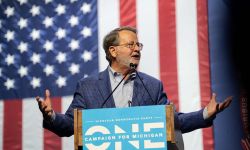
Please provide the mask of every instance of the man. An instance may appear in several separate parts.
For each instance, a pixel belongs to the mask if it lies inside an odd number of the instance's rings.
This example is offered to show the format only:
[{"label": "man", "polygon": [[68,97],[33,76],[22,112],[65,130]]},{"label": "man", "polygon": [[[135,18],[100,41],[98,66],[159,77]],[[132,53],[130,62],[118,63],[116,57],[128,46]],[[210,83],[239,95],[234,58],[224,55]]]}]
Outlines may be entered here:
[{"label": "man", "polygon": [[[49,90],[46,90],[45,95],[45,100],[40,100],[39,96],[37,99],[39,107],[44,116],[43,127],[55,133],[60,136],[71,136],[73,133],[73,109],[76,108],[87,109],[107,107],[128,107],[130,102],[132,106],[153,105],[164,105],[170,103],[166,95],[163,91],[163,86],[160,81],[146,74],[140,72],[136,75],[131,69],[131,63],[135,66],[139,65],[143,44],[139,43],[136,29],[129,27],[123,27],[112,30],[104,39],[103,46],[109,65],[107,69],[99,74],[82,79],[78,82],[76,90],[74,94],[74,98],[66,113],[65,114],[61,114],[54,112],[51,103]],[[175,113],[175,126],[183,133],[189,132],[199,128],[211,126],[216,114],[229,106],[232,100],[232,97],[228,97],[225,101],[219,104],[216,101],[216,95],[213,93],[212,98],[206,108],[195,112],[187,113]],[[112,96],[108,97],[122,79],[124,76],[124,79],[115,91]],[[141,77],[142,81],[139,81]]]}]

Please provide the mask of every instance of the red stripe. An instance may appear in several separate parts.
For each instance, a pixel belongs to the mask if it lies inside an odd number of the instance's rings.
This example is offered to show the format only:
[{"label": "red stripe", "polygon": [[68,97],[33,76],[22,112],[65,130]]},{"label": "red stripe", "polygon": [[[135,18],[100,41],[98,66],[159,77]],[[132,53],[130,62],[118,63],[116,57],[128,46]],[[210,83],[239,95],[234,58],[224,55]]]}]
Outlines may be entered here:
[{"label": "red stripe", "polygon": [[163,83],[169,99],[174,103],[178,111],[179,106],[178,97],[178,87],[177,70],[177,66],[176,45],[176,25],[175,4],[175,0],[159,0],[159,32],[160,60],[160,77]]},{"label": "red stripe", "polygon": [[[44,130],[44,150],[61,150],[62,148],[62,143],[61,138],[56,135],[53,133],[45,129]],[[51,99],[53,108],[55,112],[61,112],[61,98],[53,98]]]},{"label": "red stripe", "polygon": [[14,99],[12,100],[5,100],[4,103],[4,112],[3,133],[3,149],[6,150],[18,150],[22,149],[22,100],[20,99]]},{"label": "red stripe", "polygon": [[129,26],[136,27],[136,0],[120,0],[120,25],[123,26]]},{"label": "red stripe", "polygon": [[[197,3],[197,12],[198,32],[198,42],[199,68],[200,86],[201,102],[201,106],[204,107],[209,103],[211,94],[210,69],[208,43],[208,26],[207,5],[207,1],[202,0],[198,0]],[[203,142],[204,150],[210,150],[214,149],[213,130],[212,126],[209,128],[203,129]]]}]

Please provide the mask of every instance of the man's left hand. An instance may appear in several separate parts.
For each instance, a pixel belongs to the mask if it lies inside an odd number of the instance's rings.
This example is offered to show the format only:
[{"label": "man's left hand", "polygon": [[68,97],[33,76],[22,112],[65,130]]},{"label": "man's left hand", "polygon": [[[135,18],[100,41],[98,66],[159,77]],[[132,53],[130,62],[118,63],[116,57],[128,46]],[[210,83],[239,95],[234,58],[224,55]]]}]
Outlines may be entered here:
[{"label": "man's left hand", "polygon": [[217,94],[213,93],[212,97],[208,105],[207,104],[208,117],[209,119],[212,115],[213,116],[222,111],[229,106],[233,98],[232,96],[227,97],[223,102],[219,103],[216,102],[216,95]]}]

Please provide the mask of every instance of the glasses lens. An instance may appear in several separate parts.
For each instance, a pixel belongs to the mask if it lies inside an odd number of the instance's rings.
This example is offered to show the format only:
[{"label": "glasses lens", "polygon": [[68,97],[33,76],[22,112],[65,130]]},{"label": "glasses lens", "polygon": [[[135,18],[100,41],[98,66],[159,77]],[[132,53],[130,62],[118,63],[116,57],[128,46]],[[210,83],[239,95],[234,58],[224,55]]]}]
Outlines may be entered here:
[{"label": "glasses lens", "polygon": [[127,44],[127,47],[131,49],[134,49],[135,48],[135,44],[134,43],[131,43]]},{"label": "glasses lens", "polygon": [[143,46],[143,44],[138,42],[136,44],[139,48],[141,50]]}]

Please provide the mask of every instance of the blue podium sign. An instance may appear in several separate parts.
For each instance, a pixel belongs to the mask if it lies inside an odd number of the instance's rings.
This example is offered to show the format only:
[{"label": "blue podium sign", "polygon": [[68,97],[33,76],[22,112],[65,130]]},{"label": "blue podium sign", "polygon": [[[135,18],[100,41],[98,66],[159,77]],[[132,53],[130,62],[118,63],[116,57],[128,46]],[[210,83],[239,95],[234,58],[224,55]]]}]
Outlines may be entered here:
[{"label": "blue podium sign", "polygon": [[146,149],[165,150],[167,149],[166,124],[166,116],[165,105],[160,105],[156,106],[146,106],[123,108],[116,108],[98,109],[94,109],[84,110],[82,114],[82,131],[83,149],[96,150],[96,149],[103,150],[121,150]]}]

